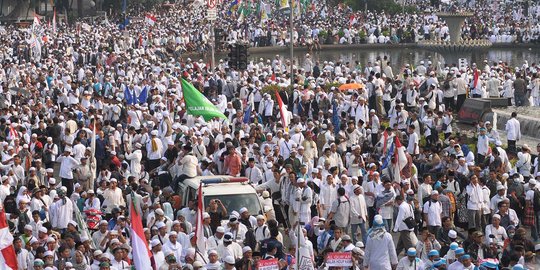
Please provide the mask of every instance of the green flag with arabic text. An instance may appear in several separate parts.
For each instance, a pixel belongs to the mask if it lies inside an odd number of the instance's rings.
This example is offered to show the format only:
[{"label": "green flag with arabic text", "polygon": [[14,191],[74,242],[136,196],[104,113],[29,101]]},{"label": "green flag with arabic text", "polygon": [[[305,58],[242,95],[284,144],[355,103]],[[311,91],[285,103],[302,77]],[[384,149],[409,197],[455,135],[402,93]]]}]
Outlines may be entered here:
[{"label": "green flag with arabic text", "polygon": [[185,105],[186,105],[187,113],[196,116],[202,116],[206,121],[210,120],[215,117],[226,119],[226,116],[213,104],[199,91],[189,82],[182,78],[181,83]]}]

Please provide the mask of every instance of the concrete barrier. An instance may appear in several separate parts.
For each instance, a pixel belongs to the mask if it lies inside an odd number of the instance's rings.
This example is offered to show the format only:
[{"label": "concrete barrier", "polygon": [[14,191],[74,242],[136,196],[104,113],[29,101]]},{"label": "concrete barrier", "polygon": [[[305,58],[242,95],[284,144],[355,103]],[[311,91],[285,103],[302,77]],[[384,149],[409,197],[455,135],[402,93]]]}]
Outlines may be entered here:
[{"label": "concrete barrier", "polygon": [[511,99],[509,98],[486,98],[483,100],[489,100],[491,103],[491,108],[500,107],[507,108],[505,107],[511,106]]},{"label": "concrete barrier", "polygon": [[[519,109],[517,118],[519,121],[522,135],[540,139],[540,118],[522,113]],[[516,108],[509,108],[507,109],[493,109],[494,114],[492,114],[490,118],[487,114],[484,120],[488,120],[492,122],[494,117],[498,118],[496,121],[497,129],[504,131],[505,130],[506,122],[511,118],[511,114]]]}]

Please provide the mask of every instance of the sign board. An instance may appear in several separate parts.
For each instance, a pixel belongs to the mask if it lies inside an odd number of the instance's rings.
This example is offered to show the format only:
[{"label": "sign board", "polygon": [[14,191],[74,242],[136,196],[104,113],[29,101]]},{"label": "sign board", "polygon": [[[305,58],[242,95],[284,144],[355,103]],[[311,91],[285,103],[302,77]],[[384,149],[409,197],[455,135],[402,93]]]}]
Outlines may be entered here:
[{"label": "sign board", "polygon": [[310,252],[308,248],[304,246],[301,246],[298,250],[297,258],[292,258],[289,267],[289,269],[302,270],[314,270],[314,264],[310,254]]},{"label": "sign board", "polygon": [[257,270],[279,270],[278,261],[278,259],[270,259],[266,260],[261,260],[259,261],[257,266]]},{"label": "sign board", "polygon": [[467,59],[463,58],[460,58],[458,62],[459,62],[458,68],[461,70],[466,70],[468,66],[468,62]]},{"label": "sign board", "polygon": [[326,266],[331,267],[350,267],[353,265],[352,262],[352,253],[348,252],[332,252],[327,255],[326,264]]},{"label": "sign board", "polygon": [[215,21],[217,18],[217,11],[215,7],[213,8],[211,8],[207,10],[207,19],[211,21]]},{"label": "sign board", "polygon": [[209,9],[215,9],[215,8],[217,4],[217,0],[207,0],[207,5]]}]

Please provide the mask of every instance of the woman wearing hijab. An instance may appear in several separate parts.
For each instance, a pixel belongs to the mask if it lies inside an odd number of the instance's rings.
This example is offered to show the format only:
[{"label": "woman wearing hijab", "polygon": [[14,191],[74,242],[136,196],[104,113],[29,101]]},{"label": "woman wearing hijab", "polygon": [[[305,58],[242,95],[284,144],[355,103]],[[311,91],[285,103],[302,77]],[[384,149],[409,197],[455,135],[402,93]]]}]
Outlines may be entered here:
[{"label": "woman wearing hijab", "polygon": [[28,202],[30,202],[32,198],[28,195],[28,190],[26,186],[21,186],[17,195],[16,200],[17,206],[21,200],[23,198],[28,200]]},{"label": "woman wearing hijab", "polygon": [[367,267],[371,270],[391,270],[396,268],[398,261],[394,243],[391,234],[386,231],[383,219],[381,215],[375,215],[372,228],[368,232],[368,239],[366,245],[364,263],[364,267]]},{"label": "woman wearing hijab", "polygon": [[73,264],[73,268],[76,270],[87,270],[91,269],[89,265],[88,265],[84,255],[80,250],[76,250],[72,260],[71,263]]}]

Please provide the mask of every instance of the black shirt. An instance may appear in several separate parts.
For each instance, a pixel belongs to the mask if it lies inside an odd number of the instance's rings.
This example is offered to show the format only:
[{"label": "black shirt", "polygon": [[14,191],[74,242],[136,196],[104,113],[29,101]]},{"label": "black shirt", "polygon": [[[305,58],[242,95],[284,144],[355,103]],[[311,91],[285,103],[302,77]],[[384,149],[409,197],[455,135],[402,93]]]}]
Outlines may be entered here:
[{"label": "black shirt", "polygon": [[221,211],[217,211],[219,212],[209,212],[210,218],[211,218],[210,227],[213,233],[215,233],[217,229],[217,227],[221,226],[221,219],[222,221],[225,217]]}]

